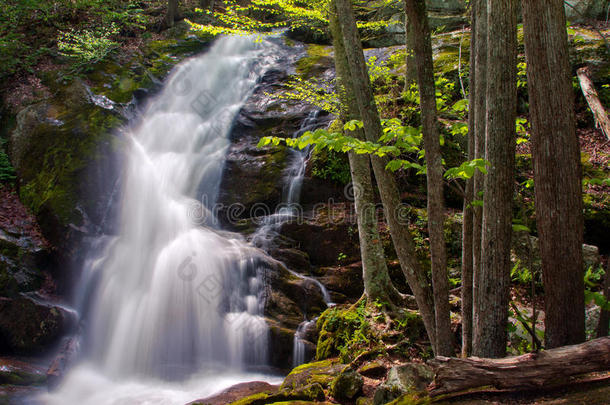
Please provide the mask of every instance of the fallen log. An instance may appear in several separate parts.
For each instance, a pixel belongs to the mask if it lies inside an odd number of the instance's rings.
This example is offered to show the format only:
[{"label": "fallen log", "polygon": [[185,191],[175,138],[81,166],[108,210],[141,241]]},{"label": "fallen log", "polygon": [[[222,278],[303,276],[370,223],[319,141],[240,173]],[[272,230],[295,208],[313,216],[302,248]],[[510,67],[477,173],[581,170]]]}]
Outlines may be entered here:
[{"label": "fallen log", "polygon": [[435,372],[435,379],[428,389],[431,396],[447,394],[482,387],[492,386],[497,389],[506,390],[520,390],[535,389],[565,383],[567,378],[592,372],[610,370],[610,337],[604,337],[577,345],[567,346],[530,354],[500,359],[491,359],[472,357],[463,359],[459,358],[438,357],[429,362]]},{"label": "fallen log", "polygon": [[577,74],[583,94],[588,104],[590,109],[593,114],[596,128],[599,128],[604,134],[609,141],[610,139],[610,120],[603,105],[602,105],[597,92],[592,81],[591,80],[589,74],[589,69],[586,67],[582,67],[577,70]]}]

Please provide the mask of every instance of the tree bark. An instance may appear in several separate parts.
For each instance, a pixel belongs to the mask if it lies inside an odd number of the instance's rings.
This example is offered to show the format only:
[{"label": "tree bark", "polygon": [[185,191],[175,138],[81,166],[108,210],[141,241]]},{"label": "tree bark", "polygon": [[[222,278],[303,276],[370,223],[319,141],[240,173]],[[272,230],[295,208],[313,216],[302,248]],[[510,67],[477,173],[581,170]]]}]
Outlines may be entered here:
[{"label": "tree bark", "polygon": [[[405,16],[405,33],[406,39],[405,43],[406,55],[405,87],[405,91],[409,90],[412,84],[415,84],[417,80],[417,72],[415,58],[415,53],[414,49],[415,47],[414,40],[413,25],[409,20],[408,16]],[[405,8],[406,6],[406,0],[405,1]]]},{"label": "tree bark", "polygon": [[165,22],[167,27],[173,27],[178,14],[178,0],[168,0],[168,4],[165,17]]},{"label": "tree bark", "polygon": [[[354,193],[354,199],[357,217],[361,255],[363,266],[363,276],[365,293],[371,302],[377,301],[391,303],[398,303],[396,299],[400,294],[393,285],[390,279],[378,229],[377,212],[370,169],[370,159],[368,155],[359,155],[351,151],[348,155]],[[332,11],[329,15],[329,23],[333,39],[335,65],[338,85],[337,90],[342,106],[341,117],[344,122],[360,118],[347,63],[345,49],[337,16]],[[360,139],[364,139],[363,130],[359,129],[349,134]]]},{"label": "tree bark", "polygon": [[610,369],[610,337],[605,337],[577,345],[566,346],[537,353],[531,353],[520,356],[501,359],[487,359],[475,357],[464,359],[441,357],[434,359],[430,363],[435,370],[435,379],[429,390],[433,396],[456,392],[479,387],[492,386],[498,389],[518,390],[531,389],[537,389],[565,381],[568,377],[598,371],[604,371]]},{"label": "tree bark", "polygon": [[[470,85],[474,87],[473,104],[474,109],[472,126],[475,152],[473,157],[480,159],[485,159],[485,139],[487,103],[486,94],[487,72],[487,7],[486,0],[474,0],[471,5],[473,9],[473,15],[476,22],[476,28],[474,35],[475,81]],[[482,269],[481,262],[482,209],[481,204],[476,204],[473,208],[473,249],[472,253],[473,267],[473,306],[480,291],[478,287]],[[484,175],[476,170],[473,179],[473,198],[478,201],[482,200],[482,195],[484,184]],[[473,330],[477,320],[477,314],[473,309]]]},{"label": "tree bark", "polygon": [[577,74],[583,94],[593,114],[596,128],[599,128],[609,141],[610,139],[610,120],[603,105],[601,103],[597,92],[594,85],[589,76],[589,71],[587,67],[578,69]]},{"label": "tree bark", "polygon": [[532,154],[534,176],[536,220],[539,238],[545,299],[545,343],[548,348],[584,342],[584,294],[582,245],[583,241],[582,190],[579,143],[575,130],[574,106],[564,6],[562,0],[523,0],[523,9],[530,111]]},{"label": "tree bark", "polygon": [[[609,332],[610,315],[610,311],[600,309],[600,315],[597,330],[597,338],[608,336]],[[609,258],[606,268],[604,285],[603,289],[603,293],[606,300],[610,300],[610,260]]]},{"label": "tree bark", "polygon": [[447,267],[446,248],[444,232],[445,211],[443,189],[443,170],[437,114],[431,39],[431,33],[428,22],[425,0],[406,0],[406,7],[407,17],[412,25],[415,56],[417,69],[423,132],[423,139],[427,168],[427,203],[428,227],[430,240],[432,280],[434,295],[436,322],[436,336],[438,355],[453,355],[453,335],[451,329]]},{"label": "tree bark", "polygon": [[[472,203],[474,199],[474,178],[470,178],[466,182],[463,210],[462,241],[461,302],[462,328],[462,357],[470,356],[472,349],[473,283],[473,223],[474,219]],[[472,0],[470,5],[471,9],[471,32],[470,55],[469,88],[468,141],[468,160],[473,160],[475,156],[474,128],[475,116],[475,86],[476,74],[475,70],[476,64],[475,56],[476,50],[476,21],[474,9],[474,3],[478,0]]]},{"label": "tree bark", "polygon": [[477,280],[478,294],[474,304],[477,316],[473,339],[473,354],[482,357],[504,357],[506,353],[507,327],[511,264],[510,259],[510,251],[512,231],[512,205],[514,186],[514,174],[516,139],[515,127],[517,100],[516,76],[517,72],[517,0],[488,0],[487,88],[486,141],[486,157],[490,164],[489,173],[485,176],[482,239],[481,245],[482,255],[482,269]]},{"label": "tree bark", "polygon": [[[371,161],[392,238],[403,272],[414,295],[433,348],[436,353],[436,346],[435,315],[431,288],[429,286],[426,273],[417,259],[414,242],[404,218],[404,207],[401,202],[395,179],[391,173],[385,169],[385,160],[373,155]],[[339,19],[351,76],[358,107],[364,126],[364,132],[367,140],[377,142],[382,133],[382,129],[369,78],[353,11],[351,0],[333,0],[337,13],[341,18]]]}]

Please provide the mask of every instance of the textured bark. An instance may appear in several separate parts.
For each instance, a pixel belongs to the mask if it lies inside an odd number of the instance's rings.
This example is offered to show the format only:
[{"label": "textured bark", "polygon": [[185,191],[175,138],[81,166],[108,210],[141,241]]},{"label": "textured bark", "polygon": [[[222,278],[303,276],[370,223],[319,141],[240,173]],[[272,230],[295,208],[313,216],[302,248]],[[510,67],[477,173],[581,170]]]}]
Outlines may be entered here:
[{"label": "textured bark", "polygon": [[168,3],[165,18],[165,23],[167,27],[173,27],[178,14],[178,0],[168,0]]},{"label": "textured bark", "polygon": [[[462,328],[462,356],[465,357],[469,356],[472,350],[473,282],[473,222],[474,218],[473,211],[471,204],[474,199],[474,178],[470,178],[466,182],[463,210],[462,241],[461,302]],[[469,104],[468,127],[468,160],[473,160],[475,156],[474,128],[475,116],[475,87],[476,73],[475,69],[476,63],[475,57],[476,49],[476,20],[474,10],[474,3],[478,0],[474,0],[470,2],[471,12],[471,30],[469,84]]]},{"label": "textured bark", "polygon": [[545,297],[545,341],[547,349],[584,341],[584,294],[582,245],[583,241],[583,229],[580,151],[575,129],[574,108],[565,14],[562,0],[523,0],[523,9],[530,111],[532,154],[534,174],[536,220],[540,241],[540,249]]},{"label": "textured bark", "polygon": [[[365,293],[370,300],[391,303],[396,302],[396,297],[400,295],[393,285],[390,279],[378,229],[377,213],[370,169],[370,159],[368,155],[359,155],[351,151],[348,155],[353,186],[355,191],[354,198],[357,217],[361,255],[363,266],[363,276]],[[331,32],[333,36],[334,55],[338,86],[338,91],[342,106],[341,118],[344,122],[360,118],[345,54],[345,49],[338,21],[334,13],[329,14]],[[361,129],[349,134],[361,139],[365,138]]]},{"label": "textured bark", "polygon": [[610,140],[610,120],[603,105],[601,103],[597,92],[594,85],[589,76],[589,72],[588,68],[585,67],[578,69],[577,74],[583,94],[593,114],[596,128],[599,128],[605,135],[608,140]]},{"label": "textured bark", "polygon": [[[405,34],[406,61],[405,84],[405,91],[409,90],[412,84],[415,84],[417,80],[417,71],[416,66],[414,49],[415,45],[414,43],[413,24],[411,24],[408,17],[406,15],[405,20]],[[406,6],[406,0],[405,3]]]},{"label": "textured bark", "polygon": [[514,186],[514,171],[516,142],[515,125],[517,101],[516,76],[517,54],[517,0],[488,0],[487,86],[486,143],[486,157],[490,164],[489,173],[485,176],[482,239],[482,269],[477,280],[477,296],[474,304],[477,317],[474,327],[473,346],[473,354],[482,357],[502,357],[506,355],[507,325],[511,267],[510,250],[512,231],[512,205]]},{"label": "textured bark", "polygon": [[406,7],[407,17],[411,23],[417,70],[423,132],[423,140],[425,151],[427,170],[427,209],[431,256],[431,267],[435,308],[437,355],[453,355],[453,335],[451,330],[446,250],[444,231],[445,212],[443,191],[444,179],[436,105],[434,74],[431,39],[431,33],[428,22],[425,0],[406,0]]},{"label": "textured bark", "polygon": [[551,385],[565,382],[569,377],[597,371],[604,371],[610,369],[610,337],[605,337],[577,345],[563,347],[536,353],[525,354],[521,356],[498,359],[469,358],[463,359],[440,357],[430,362],[435,370],[435,380],[429,389],[432,396],[456,392],[479,387],[492,386],[498,389],[516,390],[537,389]]},{"label": "textured bark", "polygon": [[[401,202],[395,179],[391,173],[385,169],[385,160],[373,155],[371,159],[375,176],[394,245],[404,274],[416,300],[433,347],[436,351],[435,315],[432,294],[424,269],[418,261],[415,250],[415,244],[404,217],[405,208]],[[358,108],[364,125],[365,139],[376,142],[382,133],[382,129],[367,70],[353,12],[351,0],[334,0],[341,27],[354,93],[358,95],[357,100]]]},{"label": "textured bark", "polygon": [[[473,123],[474,155],[476,159],[485,159],[485,136],[487,103],[486,94],[487,72],[487,7],[486,0],[475,0],[472,4],[474,18],[476,22],[476,29],[473,36],[475,45],[475,78],[473,86],[474,90],[474,103]],[[473,305],[481,291],[478,286],[482,271],[481,260],[482,210],[481,205],[474,205],[473,210]],[[473,195],[475,200],[482,200],[482,194],[484,183],[484,175],[476,170],[473,180]],[[478,316],[473,307],[473,331]]]}]

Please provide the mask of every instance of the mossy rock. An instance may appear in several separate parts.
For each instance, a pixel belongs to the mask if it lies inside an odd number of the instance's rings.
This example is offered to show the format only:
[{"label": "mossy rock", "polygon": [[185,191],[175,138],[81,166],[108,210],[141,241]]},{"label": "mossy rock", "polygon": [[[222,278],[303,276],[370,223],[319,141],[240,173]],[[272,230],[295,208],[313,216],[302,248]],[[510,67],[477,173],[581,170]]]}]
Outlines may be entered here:
[{"label": "mossy rock", "polygon": [[265,405],[280,402],[297,403],[303,401],[307,402],[314,401],[318,402],[325,400],[325,394],[321,385],[317,383],[313,383],[308,385],[293,389],[280,389],[280,391],[273,393],[260,393],[232,402],[231,405]]},{"label": "mossy rock", "polygon": [[319,76],[327,70],[334,67],[334,61],[331,55],[332,48],[328,46],[318,45],[309,45],[307,49],[307,56],[297,61],[296,68],[298,74],[304,79],[310,79]]},{"label": "mossy rock", "polygon": [[364,383],[363,377],[349,366],[346,366],[341,372],[331,383],[329,392],[335,399],[342,400],[351,400],[361,391]]},{"label": "mossy rock", "polygon": [[323,388],[328,389],[335,377],[346,365],[341,364],[335,359],[303,364],[293,369],[285,379],[281,386],[281,390],[293,390],[313,384],[318,384]]}]

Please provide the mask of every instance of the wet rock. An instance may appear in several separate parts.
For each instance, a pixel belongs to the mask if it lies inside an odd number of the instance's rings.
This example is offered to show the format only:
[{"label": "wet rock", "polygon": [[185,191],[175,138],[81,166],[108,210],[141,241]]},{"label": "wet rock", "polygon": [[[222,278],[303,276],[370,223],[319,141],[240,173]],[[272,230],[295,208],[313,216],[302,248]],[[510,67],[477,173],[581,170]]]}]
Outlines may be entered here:
[{"label": "wet rock", "polygon": [[248,382],[235,385],[213,396],[203,399],[194,401],[188,404],[191,405],[200,404],[211,405],[224,405],[238,400],[247,397],[258,394],[269,394],[277,391],[278,387],[265,382],[253,381],[255,382]]},{"label": "wet rock", "polygon": [[269,253],[272,257],[280,261],[285,264],[289,268],[301,272],[308,272],[311,267],[309,256],[304,252],[300,250],[292,248],[272,248]]},{"label": "wet rock", "polygon": [[45,271],[49,270],[52,261],[51,256],[47,249],[34,239],[26,235],[14,234],[10,234],[4,231],[0,227],[0,297],[8,297],[15,298],[19,293],[34,291],[40,288],[45,278]]},{"label": "wet rock", "polygon": [[423,364],[415,363],[408,363],[403,365],[394,367],[390,369],[387,379],[383,384],[379,386],[375,393],[373,401],[373,405],[379,405],[388,403],[406,393],[414,391],[423,391],[434,378],[434,373],[431,368]]},{"label": "wet rock", "polygon": [[39,304],[28,298],[22,297],[16,299],[6,298],[0,298],[0,352],[39,354],[51,348],[68,329],[71,323],[71,318],[65,311],[58,307]]},{"label": "wet rock", "polygon": [[329,392],[335,399],[342,400],[349,400],[354,398],[362,389],[364,382],[363,377],[357,372],[348,366],[332,381]]},{"label": "wet rock", "polygon": [[303,224],[291,223],[284,224],[281,229],[281,233],[297,242],[299,247],[308,254],[311,260],[312,264],[322,266],[334,265],[339,260],[343,260],[347,262],[352,262],[358,259],[359,255],[359,249],[357,243],[357,236],[354,232],[350,232],[350,226],[353,230],[353,224],[342,221],[335,223],[330,222],[322,223],[306,220]]},{"label": "wet rock", "polygon": [[318,278],[330,292],[334,302],[339,303],[350,302],[354,302],[362,296],[363,290],[362,265],[360,261],[352,264],[344,266],[324,267],[315,271]]},{"label": "wet rock", "polygon": [[43,367],[17,360],[8,358],[0,358],[0,385],[37,385],[42,384],[46,381],[45,368]]}]

